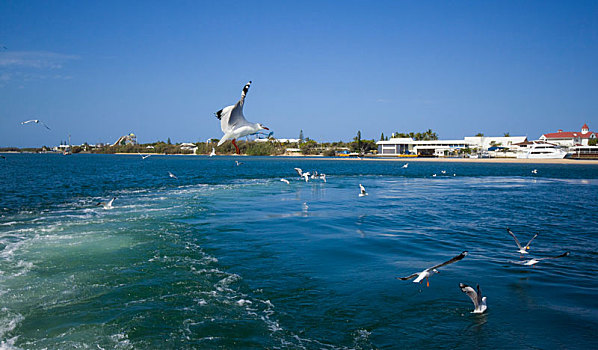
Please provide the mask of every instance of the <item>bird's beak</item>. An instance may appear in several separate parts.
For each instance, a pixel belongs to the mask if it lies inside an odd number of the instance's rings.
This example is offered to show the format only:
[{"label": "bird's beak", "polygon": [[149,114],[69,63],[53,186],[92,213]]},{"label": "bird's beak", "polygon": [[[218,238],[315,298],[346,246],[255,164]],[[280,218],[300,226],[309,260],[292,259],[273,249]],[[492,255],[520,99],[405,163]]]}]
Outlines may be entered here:
[{"label": "bird's beak", "polygon": [[269,130],[269,128],[264,126],[263,125],[263,129],[268,130]]}]

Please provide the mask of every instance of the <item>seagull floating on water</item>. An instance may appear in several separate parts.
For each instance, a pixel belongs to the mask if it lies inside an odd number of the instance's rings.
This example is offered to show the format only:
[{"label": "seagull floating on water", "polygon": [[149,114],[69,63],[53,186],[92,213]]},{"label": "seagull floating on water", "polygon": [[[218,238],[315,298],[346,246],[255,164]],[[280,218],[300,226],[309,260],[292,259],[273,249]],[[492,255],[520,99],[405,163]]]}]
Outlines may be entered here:
[{"label": "seagull floating on water", "polygon": [[365,189],[363,185],[362,187],[362,184],[359,184],[360,190],[359,198],[360,197],[367,196],[368,194]]},{"label": "seagull floating on water", "polygon": [[408,168],[408,165],[410,164],[406,163],[401,167],[404,168]]},{"label": "seagull floating on water", "polygon": [[210,154],[208,155],[211,157],[216,155],[215,148],[212,148],[212,150]]},{"label": "seagull floating on water", "polygon": [[231,139],[237,154],[241,154],[236,143],[236,139],[245,136],[257,133],[261,129],[269,130],[268,128],[259,123],[251,123],[246,120],[243,114],[243,107],[245,98],[251,83],[251,80],[243,87],[241,98],[235,105],[228,106],[216,112],[216,116],[221,122],[221,129],[224,134],[216,146],[219,146],[229,139]]},{"label": "seagull floating on water", "polygon": [[236,166],[239,166],[243,164],[243,162],[237,161],[235,159]]},{"label": "seagull floating on water", "polygon": [[176,179],[178,179],[178,177],[172,173],[173,172],[168,171],[169,177]]},{"label": "seagull floating on water", "polygon": [[471,313],[481,313],[485,312],[487,308],[486,301],[486,297],[482,297],[481,291],[478,283],[477,292],[470,286],[459,282],[459,287],[461,288],[462,292],[466,293],[472,301],[474,305],[474,309]]},{"label": "seagull floating on water", "polygon": [[519,249],[518,250],[519,253],[523,255],[524,254],[528,254],[527,250],[531,249],[530,248],[529,246],[534,239],[539,235],[537,234],[535,234],[526,245],[522,247],[520,244],[520,243],[514,233],[508,228],[507,227],[507,232],[514,238],[515,242]]},{"label": "seagull floating on water", "polygon": [[533,258],[528,260],[522,261],[511,261],[514,263],[527,266],[532,266],[538,263],[543,260],[551,259],[555,259],[565,257],[570,255],[570,252],[566,252],[562,254],[561,255],[549,257],[539,258]]},{"label": "seagull floating on water", "polygon": [[406,277],[397,277],[397,279],[402,280],[408,280],[413,278],[417,276],[413,282],[416,283],[421,283],[424,278],[426,279],[427,285],[429,288],[429,282],[428,278],[434,273],[439,273],[438,268],[454,263],[461,260],[468,255],[468,251],[463,251],[462,253],[445,262],[426,269],[420,272],[410,275]]},{"label": "seagull floating on water", "polygon": [[290,184],[290,182],[286,179],[282,178],[281,180],[280,178],[280,181],[286,183],[286,184]]},{"label": "seagull floating on water", "polygon": [[536,174],[537,174],[538,170],[537,172],[537,169],[533,169],[531,172],[531,173]]},{"label": "seagull floating on water", "polygon": [[30,123],[34,123],[43,125],[43,126],[49,130],[51,130],[46,124],[39,120],[35,119],[36,120],[29,120],[21,122],[22,126],[23,125]]},{"label": "seagull floating on water", "polygon": [[117,197],[114,197],[107,202],[108,203],[104,202],[100,202],[95,205],[98,206],[102,205],[104,209],[112,209],[113,207],[113,203],[116,198]]}]

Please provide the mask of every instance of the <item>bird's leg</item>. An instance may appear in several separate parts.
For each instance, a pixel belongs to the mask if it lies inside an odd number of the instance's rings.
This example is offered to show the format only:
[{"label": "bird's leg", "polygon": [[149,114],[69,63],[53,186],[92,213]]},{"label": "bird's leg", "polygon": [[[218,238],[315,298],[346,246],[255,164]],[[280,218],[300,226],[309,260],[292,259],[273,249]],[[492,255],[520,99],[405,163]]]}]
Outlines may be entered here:
[{"label": "bird's leg", "polygon": [[427,287],[429,287],[429,282],[428,277],[426,277]]},{"label": "bird's leg", "polygon": [[236,151],[236,154],[240,154],[240,151],[236,143],[236,139],[234,139],[233,138],[232,143],[235,147]]}]

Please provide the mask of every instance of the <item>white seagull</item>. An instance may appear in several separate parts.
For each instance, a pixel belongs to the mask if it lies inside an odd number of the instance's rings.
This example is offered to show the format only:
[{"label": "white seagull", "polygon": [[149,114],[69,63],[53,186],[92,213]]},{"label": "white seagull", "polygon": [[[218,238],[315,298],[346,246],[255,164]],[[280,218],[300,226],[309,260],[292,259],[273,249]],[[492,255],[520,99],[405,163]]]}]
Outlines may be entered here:
[{"label": "white seagull", "polygon": [[211,157],[216,155],[215,148],[212,148],[212,150],[210,154],[208,155]]},{"label": "white seagull", "polygon": [[363,184],[359,184],[360,190],[359,197],[367,196],[368,194],[365,189],[362,185]]},{"label": "white seagull", "polygon": [[100,202],[95,205],[98,206],[102,205],[104,209],[112,209],[113,207],[113,203],[116,198],[117,197],[114,197],[107,202],[108,203],[104,202]]},{"label": "white seagull", "polygon": [[169,177],[176,179],[178,179],[177,176],[172,173],[173,172],[168,171]]},{"label": "white seagull", "polygon": [[526,245],[522,247],[520,243],[514,233],[508,228],[507,227],[507,232],[514,238],[515,242],[519,249],[518,250],[519,253],[523,255],[524,254],[528,254],[527,250],[531,249],[530,248],[529,246],[534,239],[539,235],[537,234],[535,234]]},{"label": "white seagull", "polygon": [[51,130],[46,124],[39,120],[35,119],[36,120],[30,120],[21,122],[22,125],[30,123],[42,124],[43,126],[49,130]]},{"label": "white seagull", "polygon": [[235,159],[236,166],[239,166],[243,164],[243,162],[237,161]]},{"label": "white seagull", "polygon": [[538,263],[543,260],[551,259],[555,259],[565,257],[571,254],[569,253],[571,252],[566,252],[562,254],[557,256],[540,258],[534,258],[524,261],[511,261],[514,263],[527,266],[532,266]]},{"label": "white seagull", "polygon": [[320,179],[324,181],[325,182],[327,182],[326,178],[326,174],[322,173],[320,176]]},{"label": "white seagull", "polygon": [[259,123],[251,123],[246,120],[243,114],[243,110],[244,100],[251,83],[251,80],[243,87],[241,98],[235,105],[228,106],[216,112],[216,116],[221,122],[221,129],[224,134],[216,146],[219,146],[229,139],[231,139],[237,154],[241,154],[236,143],[236,139],[238,138],[256,133],[261,129],[269,130],[268,128]]},{"label": "white seagull", "polygon": [[141,159],[145,159],[151,156],[151,154],[144,155],[138,152],[138,154],[143,158]]},{"label": "white seagull", "polygon": [[301,175],[305,180],[305,182],[308,182],[309,181],[310,173],[311,172],[305,172]]},{"label": "white seagull", "polygon": [[408,168],[408,165],[410,164],[406,163],[401,167],[404,168]]},{"label": "white seagull", "polygon": [[427,285],[429,288],[429,282],[428,278],[434,273],[439,273],[437,269],[444,266],[458,261],[462,259],[469,254],[467,251],[463,251],[462,253],[445,262],[426,269],[420,272],[410,275],[406,277],[397,277],[397,279],[402,280],[408,280],[413,278],[417,276],[413,282],[416,283],[421,283],[424,278],[426,279]]},{"label": "white seagull", "polygon": [[474,309],[471,313],[482,313],[487,310],[486,297],[482,297],[481,291],[478,283],[477,292],[470,286],[459,282],[459,287],[461,288],[462,292],[466,293],[472,301],[474,305]]},{"label": "white seagull", "polygon": [[298,174],[301,178],[303,175],[302,169],[300,168],[294,168],[294,169]]},{"label": "white seagull", "polygon": [[286,184],[290,184],[290,183],[287,179],[281,178],[280,181],[286,183]]},{"label": "white seagull", "polygon": [[536,174],[537,174],[538,170],[537,172],[537,169],[533,169],[531,172],[531,173]]}]

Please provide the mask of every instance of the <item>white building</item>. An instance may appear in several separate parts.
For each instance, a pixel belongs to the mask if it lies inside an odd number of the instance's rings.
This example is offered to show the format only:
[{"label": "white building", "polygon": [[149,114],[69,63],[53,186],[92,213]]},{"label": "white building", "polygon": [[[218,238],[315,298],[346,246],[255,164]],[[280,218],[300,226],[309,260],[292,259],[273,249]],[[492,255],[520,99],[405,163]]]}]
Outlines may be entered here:
[{"label": "white building", "polygon": [[587,124],[584,124],[582,127],[580,132],[564,132],[563,130],[559,130],[555,133],[550,133],[544,134],[540,136],[540,140],[567,147],[580,146],[588,146],[589,139],[594,139],[598,137],[598,133],[589,131]]},{"label": "white building", "polygon": [[492,147],[506,147],[510,149],[516,149],[515,144],[527,140],[526,136],[506,137],[474,137],[466,137],[462,140],[442,140],[416,141],[410,138],[392,138],[386,141],[377,141],[379,155],[396,155],[409,154],[427,156],[443,156],[467,148],[485,151]]}]

